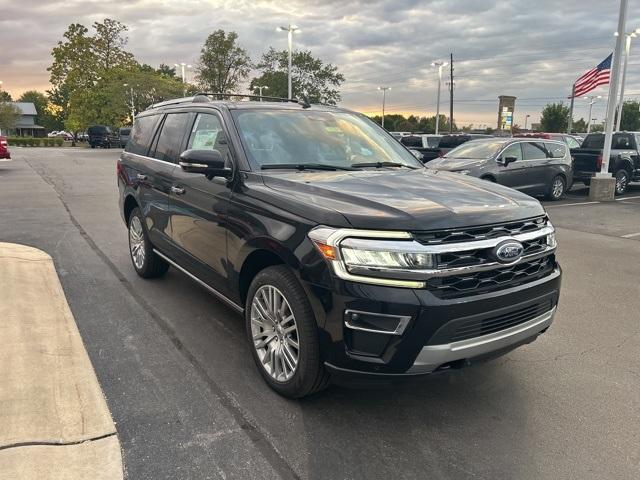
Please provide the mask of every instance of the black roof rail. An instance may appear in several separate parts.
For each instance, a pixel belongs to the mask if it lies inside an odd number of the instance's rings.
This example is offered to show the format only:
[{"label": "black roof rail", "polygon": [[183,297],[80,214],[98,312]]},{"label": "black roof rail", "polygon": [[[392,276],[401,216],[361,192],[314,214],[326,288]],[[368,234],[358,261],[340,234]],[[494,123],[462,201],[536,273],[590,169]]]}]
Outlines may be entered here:
[{"label": "black roof rail", "polygon": [[213,93],[211,92],[197,92],[192,98],[193,103],[202,102],[197,98],[208,97],[227,97],[242,98],[257,99],[272,100],[276,101],[296,103],[300,105],[304,108],[310,108],[311,105],[304,95],[301,99],[292,98],[269,96],[246,94]]}]

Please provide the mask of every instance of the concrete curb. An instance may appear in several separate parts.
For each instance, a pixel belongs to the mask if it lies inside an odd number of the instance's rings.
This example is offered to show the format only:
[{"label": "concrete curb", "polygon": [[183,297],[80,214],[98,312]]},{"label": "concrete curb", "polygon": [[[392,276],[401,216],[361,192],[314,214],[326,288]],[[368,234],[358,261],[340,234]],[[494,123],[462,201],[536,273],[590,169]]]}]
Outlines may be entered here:
[{"label": "concrete curb", "polygon": [[0,243],[0,369],[0,470],[3,479],[59,478],[70,479],[123,479],[121,452],[115,427],[101,389],[62,289],[51,257],[40,250],[16,244]]}]

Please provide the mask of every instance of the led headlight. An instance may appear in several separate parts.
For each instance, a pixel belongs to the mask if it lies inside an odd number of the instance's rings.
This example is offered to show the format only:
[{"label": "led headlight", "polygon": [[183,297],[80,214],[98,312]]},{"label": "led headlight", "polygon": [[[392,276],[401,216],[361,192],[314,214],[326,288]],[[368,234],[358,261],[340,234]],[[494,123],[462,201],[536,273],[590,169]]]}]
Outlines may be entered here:
[{"label": "led headlight", "polygon": [[[355,267],[383,268],[402,269],[428,269],[434,267],[434,259],[432,254],[429,254],[409,251],[413,242],[392,242],[361,240],[353,241],[353,239],[347,239],[342,244],[340,250],[344,261],[348,268]],[[406,243],[407,251],[398,251],[397,248],[398,243]],[[390,246],[384,245],[390,242]]]}]

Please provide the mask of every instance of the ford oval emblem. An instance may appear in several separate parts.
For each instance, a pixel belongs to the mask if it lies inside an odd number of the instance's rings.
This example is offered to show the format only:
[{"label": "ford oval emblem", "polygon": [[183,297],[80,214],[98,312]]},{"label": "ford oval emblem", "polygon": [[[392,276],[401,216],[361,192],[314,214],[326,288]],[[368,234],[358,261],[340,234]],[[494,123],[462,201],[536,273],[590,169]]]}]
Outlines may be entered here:
[{"label": "ford oval emblem", "polygon": [[494,252],[495,257],[499,262],[504,263],[513,263],[517,261],[522,255],[524,251],[524,246],[518,241],[512,240],[508,240],[501,243],[496,246]]}]

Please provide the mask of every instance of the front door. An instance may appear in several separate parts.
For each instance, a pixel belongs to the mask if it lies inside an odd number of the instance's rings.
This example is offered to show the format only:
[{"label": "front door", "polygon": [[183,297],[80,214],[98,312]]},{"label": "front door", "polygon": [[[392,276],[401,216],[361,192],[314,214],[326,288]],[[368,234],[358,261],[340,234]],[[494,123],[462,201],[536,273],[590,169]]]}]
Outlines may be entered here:
[{"label": "front door", "polygon": [[[170,197],[170,205],[173,242],[183,253],[186,268],[225,295],[231,294],[228,284],[226,265],[227,255],[225,219],[231,191],[226,178],[207,178],[204,174],[188,173],[178,167],[174,173],[174,183]],[[198,113],[195,117],[189,135],[186,149],[202,150],[209,149],[219,150],[230,166],[232,161],[228,141],[221,119],[216,113]]]},{"label": "front door", "polygon": [[[521,143],[514,143],[505,148],[498,160],[497,182],[502,185],[517,189],[522,189],[526,182],[525,178],[527,165],[523,160],[523,153],[521,147]],[[508,158],[515,158],[515,161],[510,161],[507,165],[506,160]]]},{"label": "front door", "polygon": [[549,177],[554,171],[550,168],[554,161],[546,148],[543,142],[532,142],[522,142],[524,162],[527,166],[526,180],[527,178],[526,190],[522,190],[532,195],[539,195],[547,193],[550,181]]}]

